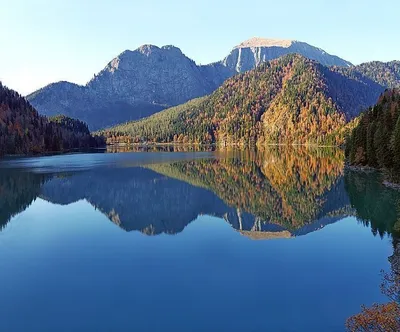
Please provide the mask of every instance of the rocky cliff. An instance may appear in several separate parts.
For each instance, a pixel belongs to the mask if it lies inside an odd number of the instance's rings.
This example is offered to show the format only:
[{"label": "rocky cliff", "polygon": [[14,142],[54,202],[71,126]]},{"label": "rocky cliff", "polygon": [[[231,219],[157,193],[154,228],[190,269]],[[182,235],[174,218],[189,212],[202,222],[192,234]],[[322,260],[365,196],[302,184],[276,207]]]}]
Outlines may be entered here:
[{"label": "rocky cliff", "polygon": [[349,62],[344,60],[336,56],[328,54],[323,50],[303,42],[290,40],[279,40],[259,38],[255,37],[243,42],[234,48],[231,52],[222,62],[223,65],[228,68],[237,72],[243,72],[253,69],[261,63],[278,58],[284,55],[296,53],[302,55],[307,58],[317,61],[323,65],[328,66],[338,66],[349,67],[353,65]]}]

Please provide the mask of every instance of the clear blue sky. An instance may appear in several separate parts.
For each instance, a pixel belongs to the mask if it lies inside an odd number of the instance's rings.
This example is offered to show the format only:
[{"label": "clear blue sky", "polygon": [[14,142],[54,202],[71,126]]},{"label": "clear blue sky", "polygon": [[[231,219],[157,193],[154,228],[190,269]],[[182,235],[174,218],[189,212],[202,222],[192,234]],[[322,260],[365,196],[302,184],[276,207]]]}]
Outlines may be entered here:
[{"label": "clear blue sky", "polygon": [[374,0],[303,0],[253,0],[249,1],[223,0],[112,0],[0,0],[0,23],[1,27],[0,42],[0,81],[24,95],[51,82],[65,80],[84,84],[113,58],[126,49],[135,49],[146,42],[160,46],[170,44],[180,47],[185,54],[197,62],[203,64],[222,59],[235,44],[254,36],[272,38],[297,39],[322,48],[328,52],[342,57],[356,64],[367,61],[376,60],[386,61],[400,59],[400,2],[396,0],[381,2]]}]

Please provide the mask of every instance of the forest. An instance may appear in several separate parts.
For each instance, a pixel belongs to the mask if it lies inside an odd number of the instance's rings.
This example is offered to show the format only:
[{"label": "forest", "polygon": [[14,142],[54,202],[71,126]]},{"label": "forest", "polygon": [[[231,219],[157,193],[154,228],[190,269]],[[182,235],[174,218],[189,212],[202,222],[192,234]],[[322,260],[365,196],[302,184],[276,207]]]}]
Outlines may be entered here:
[{"label": "forest", "polygon": [[354,70],[373,80],[383,86],[390,88],[400,88],[400,61],[392,61],[387,63],[376,61],[374,61],[361,64],[349,70]]},{"label": "forest", "polygon": [[384,170],[391,180],[398,181],[400,172],[400,91],[397,89],[392,89],[384,92],[375,106],[371,107],[361,115],[358,124],[347,139],[346,146],[346,156],[351,165],[360,166],[366,166]]},{"label": "forest", "polygon": [[92,136],[86,124],[80,121],[63,116],[57,116],[49,119],[39,115],[37,111],[30,105],[28,101],[16,92],[5,87],[0,83],[0,155],[25,154],[37,154],[47,152],[57,152],[66,151],[72,149],[80,149],[103,146],[105,143],[101,136]]}]

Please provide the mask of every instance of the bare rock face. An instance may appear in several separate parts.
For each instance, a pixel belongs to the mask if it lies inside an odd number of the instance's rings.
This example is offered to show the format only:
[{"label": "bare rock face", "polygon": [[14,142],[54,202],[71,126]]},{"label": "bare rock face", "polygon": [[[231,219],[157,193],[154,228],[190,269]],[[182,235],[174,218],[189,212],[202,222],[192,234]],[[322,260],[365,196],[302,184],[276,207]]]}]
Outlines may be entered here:
[{"label": "bare rock face", "polygon": [[326,66],[335,66],[350,67],[352,64],[336,56],[330,55],[321,49],[299,41],[285,40],[265,39],[255,37],[243,42],[234,48],[228,56],[222,61],[223,65],[238,72],[242,72],[250,70],[259,65],[260,63],[275,59],[284,55],[289,54],[296,53],[313,60],[315,60]]},{"label": "bare rock face", "polygon": [[117,124],[142,118],[169,107],[183,103],[191,99],[209,94],[217,88],[228,78],[238,73],[252,69],[261,63],[289,53],[298,53],[327,65],[350,66],[350,63],[307,44],[294,41],[253,38],[235,47],[230,54],[222,61],[207,65],[200,66],[183,54],[179,48],[170,45],[161,47],[150,45],[144,45],[133,51],[127,50],[109,62],[106,67],[85,85],[81,86],[67,82],[60,82],[51,84],[31,94],[27,98],[30,102],[41,114],[49,116],[60,114],[80,119],[88,123],[90,130],[96,130]]},{"label": "bare rock face", "polygon": [[151,45],[144,45],[134,51],[126,51],[121,54],[110,62],[96,77],[89,82],[87,86],[101,95],[132,103],[140,100],[145,102],[169,105],[174,105],[182,103],[190,99],[209,93],[215,89],[214,85],[209,83],[202,75],[200,68],[190,59],[183,54],[180,49],[173,46],[165,46],[161,48]]}]

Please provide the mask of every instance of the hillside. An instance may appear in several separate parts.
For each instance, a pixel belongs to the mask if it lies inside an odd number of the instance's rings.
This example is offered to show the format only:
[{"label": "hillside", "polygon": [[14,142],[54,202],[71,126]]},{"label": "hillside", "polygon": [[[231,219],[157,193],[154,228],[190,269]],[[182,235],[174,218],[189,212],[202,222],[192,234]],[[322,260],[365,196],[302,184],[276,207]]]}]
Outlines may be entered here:
[{"label": "hillside", "polygon": [[259,66],[255,69],[227,80],[222,86],[209,96],[193,100],[185,104],[164,111],[142,120],[117,126],[103,132],[108,137],[108,143],[123,142],[167,142],[216,143],[223,145],[238,144],[291,143],[318,143],[339,144],[343,142],[346,123],[357,116],[362,109],[374,104],[383,88],[379,85],[361,75],[326,67],[316,62],[299,55],[288,55]]},{"label": "hillside", "polygon": [[355,70],[367,77],[384,86],[388,88],[400,88],[400,61],[393,61],[385,63],[377,61],[372,62],[364,63],[360,65],[354,67],[354,71]]},{"label": "hillside", "polygon": [[74,148],[82,148],[93,147],[103,143],[101,139],[92,137],[86,125],[80,121],[64,117],[64,116],[52,119],[48,119],[39,115],[37,111],[22,97],[16,92],[5,87],[0,82],[0,155],[7,154],[24,154],[62,151]]},{"label": "hillside", "polygon": [[87,123],[91,129],[95,129],[102,128],[129,120],[135,120],[155,113],[165,108],[165,106],[140,102],[135,102],[131,104],[125,101],[115,101],[108,99],[101,95],[99,95],[87,87],[74,84],[67,82],[58,82],[49,85],[31,94],[27,98],[34,107],[43,115],[51,117],[60,114],[70,117],[79,119]]},{"label": "hillside", "polygon": [[293,41],[273,41],[259,38],[249,40],[234,48],[229,55],[222,60],[215,63],[204,65],[198,65],[182,53],[180,49],[171,45],[160,47],[152,45],[144,45],[133,51],[126,50],[112,60],[84,86],[77,85],[69,82],[59,82],[51,84],[31,94],[27,97],[34,107],[42,114],[48,116],[59,114],[77,118],[88,123],[90,130],[96,130],[124,122],[135,120],[148,116],[166,108],[184,103],[189,100],[209,94],[219,87],[226,79],[236,74],[253,68],[262,62],[288,54],[297,53],[326,65],[349,66],[349,62],[331,55],[320,49],[301,42]]},{"label": "hillside", "polygon": [[351,136],[348,140],[346,146],[346,155],[350,164],[385,169],[394,180],[398,181],[400,172],[400,91],[396,89],[385,91],[379,99],[378,103],[373,107],[369,108],[360,118],[359,124],[353,131]]}]

